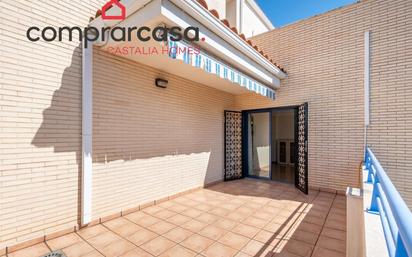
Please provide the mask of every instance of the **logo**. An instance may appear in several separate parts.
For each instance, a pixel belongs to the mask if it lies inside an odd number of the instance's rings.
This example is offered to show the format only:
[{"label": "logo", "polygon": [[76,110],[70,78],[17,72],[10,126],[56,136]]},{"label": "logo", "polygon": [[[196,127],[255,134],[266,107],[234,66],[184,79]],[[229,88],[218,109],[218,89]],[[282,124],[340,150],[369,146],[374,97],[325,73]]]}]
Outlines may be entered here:
[{"label": "logo", "polygon": [[[76,26],[72,27],[68,26],[57,27],[49,26],[42,28],[35,26],[29,27],[26,33],[26,38],[32,42],[36,42],[42,40],[48,42],[57,41],[62,42],[63,40],[83,42],[86,49],[90,43],[97,41],[105,42],[109,41],[122,42],[131,42],[136,39],[140,41],[145,42],[152,40],[159,42],[176,41],[198,42],[200,38],[199,28],[195,27],[179,28],[181,27],[167,27],[160,25],[152,28],[145,26],[137,27],[139,26],[124,27],[120,26],[108,27],[100,27],[98,28],[93,26],[81,27]],[[101,10],[101,18],[104,20],[124,20],[126,17],[126,9],[124,5],[119,2],[119,0],[111,0],[103,6]],[[204,41],[204,37],[200,40]]]},{"label": "logo", "polygon": [[[102,19],[107,20],[124,20],[126,17],[126,9],[124,5],[119,2],[119,0],[111,0],[103,6],[101,11],[102,13]],[[116,9],[120,11],[120,14],[118,15],[108,15],[107,12],[111,9]]]}]

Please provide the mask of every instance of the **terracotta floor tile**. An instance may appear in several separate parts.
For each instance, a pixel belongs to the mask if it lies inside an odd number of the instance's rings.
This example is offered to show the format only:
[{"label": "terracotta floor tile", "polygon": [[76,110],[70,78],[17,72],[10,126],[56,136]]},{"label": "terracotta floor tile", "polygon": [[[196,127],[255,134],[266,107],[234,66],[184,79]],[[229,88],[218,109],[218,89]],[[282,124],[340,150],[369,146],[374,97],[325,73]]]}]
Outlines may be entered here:
[{"label": "terracotta floor tile", "polygon": [[47,245],[53,250],[63,249],[64,248],[80,242],[83,241],[76,233],[72,233],[56,238],[52,239],[47,241]]},{"label": "terracotta floor tile", "polygon": [[311,254],[313,249],[313,246],[304,242],[300,241],[292,240],[288,240],[284,248],[283,249],[288,252],[295,254],[302,257],[310,257]]},{"label": "terracotta floor tile", "polygon": [[338,230],[346,231],[346,222],[336,221],[338,220],[327,219],[325,223],[324,227],[330,228]]},{"label": "terracotta floor tile", "polygon": [[194,252],[179,245],[176,245],[159,256],[164,257],[193,257],[197,255],[198,254]]},{"label": "terracotta floor tile", "polygon": [[237,250],[239,250],[243,248],[250,240],[250,239],[241,235],[230,232],[229,232],[218,240],[218,242],[222,242],[221,243]]},{"label": "terracotta floor tile", "polygon": [[247,215],[240,213],[236,212],[232,212],[230,213],[225,217],[228,219],[232,220],[236,222],[240,222],[247,218],[248,215]]},{"label": "terracotta floor tile", "polygon": [[213,206],[208,204],[202,203],[204,204],[200,204],[194,207],[195,208],[201,211],[208,211],[214,208],[213,207]]},{"label": "terracotta floor tile", "polygon": [[174,215],[168,218],[167,221],[173,224],[178,226],[191,220],[191,218],[180,214],[175,214],[177,215]]},{"label": "terracotta floor tile", "polygon": [[192,218],[196,218],[197,217],[204,212],[199,210],[198,210],[194,208],[190,208],[180,213],[181,214],[188,217]]},{"label": "terracotta floor tile", "polygon": [[[273,253],[275,254],[271,257],[300,257],[300,256],[295,254],[284,251],[279,253]],[[322,256],[325,257],[333,257],[331,256]]]},{"label": "terracotta floor tile", "polygon": [[134,223],[144,227],[152,225],[155,223],[160,221],[161,220],[153,216],[142,211],[138,211],[127,215],[123,217]]},{"label": "terracotta floor tile", "polygon": [[152,215],[160,211],[165,210],[157,205],[154,206],[152,206],[142,209],[142,211],[148,214]]},{"label": "terracotta floor tile", "polygon": [[[104,251],[106,256],[126,257],[179,256],[226,256],[249,257],[263,256],[268,257],[309,257],[313,250],[313,257],[342,257],[346,250],[346,199],[329,193],[311,191],[309,197],[304,197],[292,186],[279,183],[248,179],[218,184],[210,188],[195,191],[178,198],[108,221],[103,224],[82,229],[78,232],[46,241],[51,248],[64,250],[69,257],[103,257],[99,251]],[[33,252],[49,253],[49,249],[44,245],[38,249],[28,248],[11,254],[7,257],[33,257]]]},{"label": "terracotta floor tile", "polygon": [[147,228],[148,227],[155,224],[156,223],[162,221],[161,219],[148,215],[147,216],[138,220],[134,221],[133,222],[140,226]]},{"label": "terracotta floor tile", "polygon": [[252,256],[247,254],[243,252],[239,252],[234,256],[237,257],[252,257]]},{"label": "terracotta floor tile", "polygon": [[98,250],[107,257],[117,257],[127,252],[132,250],[132,249],[136,248],[136,246],[129,242],[123,239],[121,239],[114,242],[113,242],[101,249]]},{"label": "terracotta floor tile", "polygon": [[237,226],[232,229],[232,232],[242,235],[249,238],[253,238],[258,232],[259,230],[260,229],[255,227],[243,224],[238,224]]},{"label": "terracotta floor tile", "polygon": [[74,244],[63,249],[62,250],[67,256],[68,257],[80,257],[85,255],[90,254],[95,251],[95,249],[87,243],[83,241],[80,242],[75,244]]},{"label": "terracotta floor tile", "polygon": [[142,249],[138,247],[132,250],[127,252],[120,256],[118,257],[152,257],[154,256],[150,254]]},{"label": "terracotta floor tile", "polygon": [[208,225],[207,223],[201,222],[193,219],[181,225],[181,227],[191,231],[193,232],[197,232],[199,231]]},{"label": "terracotta floor tile", "polygon": [[179,243],[181,242],[193,234],[194,233],[190,231],[180,227],[177,227],[173,229],[164,234],[163,236],[170,240],[175,241],[173,242]]},{"label": "terracotta floor tile", "polygon": [[321,226],[314,224],[308,223],[303,221],[303,222],[300,223],[298,228],[302,230],[316,234],[320,234],[321,230],[322,230],[322,226]]},{"label": "terracotta floor tile", "polygon": [[241,249],[241,251],[249,255],[254,256],[271,256],[273,253],[272,249],[273,247],[264,244],[254,240],[251,240],[245,247]]},{"label": "terracotta floor tile", "polygon": [[127,237],[127,240],[138,246],[139,246],[157,237],[159,235],[147,229],[142,229]]},{"label": "terracotta floor tile", "polygon": [[228,231],[212,225],[208,225],[200,231],[197,233],[203,236],[207,237],[213,240],[217,240],[228,232]]},{"label": "terracotta floor tile", "polygon": [[303,217],[303,221],[305,221],[305,222],[314,224],[322,226],[325,222],[325,219],[321,217],[319,217],[312,215],[305,215],[307,216]]},{"label": "terracotta floor tile", "polygon": [[271,222],[269,223],[263,227],[264,230],[274,233],[278,234],[283,228],[284,226],[285,225],[281,224],[275,222]]},{"label": "terracotta floor tile", "polygon": [[168,222],[162,221],[156,223],[155,224],[148,227],[148,229],[160,235],[165,233],[176,227],[177,226],[173,224]]},{"label": "terracotta floor tile", "polygon": [[50,250],[46,245],[45,243],[40,243],[24,249],[13,252],[8,254],[8,257],[27,257],[40,256],[46,254],[50,252]]},{"label": "terracotta floor tile", "polygon": [[279,240],[276,234],[269,232],[265,230],[260,230],[253,239],[260,242],[264,244],[272,245],[276,244]]},{"label": "terracotta floor tile", "polygon": [[321,233],[322,236],[326,236],[332,238],[344,241],[346,241],[346,232],[341,230],[338,230],[330,228],[324,227]]},{"label": "terracotta floor tile", "polygon": [[230,211],[223,208],[215,208],[209,211],[208,212],[208,213],[218,216],[223,217],[227,215]]},{"label": "terracotta floor tile", "polygon": [[180,213],[188,209],[190,207],[185,206],[181,204],[176,203],[167,208],[168,210],[178,213]]},{"label": "terracotta floor tile", "polygon": [[188,238],[182,242],[181,241],[181,245],[195,252],[199,253],[201,252],[212,244],[214,241],[205,237],[201,236],[197,234],[194,234]]},{"label": "terracotta floor tile", "polygon": [[111,243],[116,241],[120,239],[121,238],[114,233],[110,231],[108,231],[94,237],[87,239],[88,243],[92,245],[94,247],[98,249],[100,249],[110,244]]},{"label": "terracotta floor tile", "polygon": [[202,253],[203,256],[208,257],[231,257],[235,256],[238,251],[234,249],[220,243],[216,242],[210,246],[205,250]]},{"label": "terracotta floor tile", "polygon": [[215,226],[226,230],[230,230],[234,228],[237,224],[235,221],[223,218],[219,218],[215,223],[212,224]]},{"label": "terracotta floor tile", "polygon": [[109,231],[108,229],[103,226],[99,224],[100,225],[90,226],[92,227],[83,228],[76,232],[79,235],[86,240],[95,236],[103,233]]},{"label": "terracotta floor tile", "polygon": [[254,213],[253,212],[252,217],[253,217],[261,219],[268,221],[270,221],[276,216],[272,214],[272,213],[264,211],[258,211]]},{"label": "terracotta floor tile", "polygon": [[174,242],[161,236],[158,237],[140,246],[142,249],[151,254],[155,256],[157,256],[161,254],[171,248],[177,243],[174,243]]},{"label": "terracotta floor tile", "polygon": [[345,241],[332,238],[324,236],[320,236],[318,242],[316,246],[327,249],[343,253],[347,252],[346,251],[346,245]]},{"label": "terracotta floor tile", "polygon": [[[83,255],[80,257],[106,257],[97,251],[95,250],[92,251],[92,252],[85,254],[87,255]],[[68,255],[67,257],[69,257]]]},{"label": "terracotta floor tile", "polygon": [[266,220],[258,218],[253,217],[249,217],[242,221],[243,225],[244,224],[260,228],[263,228],[268,222],[268,220]]},{"label": "terracotta floor tile", "polygon": [[346,255],[342,253],[335,251],[330,250],[322,248],[317,246],[314,251],[312,255],[312,257],[346,257]]},{"label": "terracotta floor tile", "polygon": [[197,217],[196,216],[196,220],[206,223],[211,224],[217,221],[220,217],[209,213],[203,213]]},{"label": "terracotta floor tile", "polygon": [[246,217],[252,215],[255,211],[256,213],[256,210],[248,207],[244,205],[240,207],[236,210],[236,212],[241,214],[244,216],[242,217]]},{"label": "terracotta floor tile", "polygon": [[160,207],[166,209],[167,209],[173,205],[176,204],[172,201],[166,201],[164,202],[163,202],[159,204],[156,205]]},{"label": "terracotta floor tile", "polygon": [[116,228],[120,227],[124,225],[128,225],[132,223],[132,222],[127,219],[123,217],[118,217],[120,218],[116,218],[105,222],[102,224],[109,229],[112,230]]},{"label": "terracotta floor tile", "polygon": [[285,216],[278,215],[274,217],[271,222],[277,223],[279,224],[283,224],[292,223],[291,221],[295,220],[298,216],[299,215],[295,215]]},{"label": "terracotta floor tile", "polygon": [[163,209],[163,210],[160,211],[155,213],[155,214],[152,215],[155,217],[161,219],[166,219],[176,214],[175,212]]}]

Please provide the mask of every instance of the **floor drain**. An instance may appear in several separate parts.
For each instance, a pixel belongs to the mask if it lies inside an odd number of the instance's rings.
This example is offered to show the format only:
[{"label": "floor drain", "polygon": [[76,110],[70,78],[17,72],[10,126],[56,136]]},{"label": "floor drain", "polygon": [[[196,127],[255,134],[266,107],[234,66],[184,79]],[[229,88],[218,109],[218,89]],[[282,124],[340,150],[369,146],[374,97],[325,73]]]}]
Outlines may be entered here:
[{"label": "floor drain", "polygon": [[42,256],[39,257],[67,257],[62,251],[58,250],[56,251],[54,251]]}]

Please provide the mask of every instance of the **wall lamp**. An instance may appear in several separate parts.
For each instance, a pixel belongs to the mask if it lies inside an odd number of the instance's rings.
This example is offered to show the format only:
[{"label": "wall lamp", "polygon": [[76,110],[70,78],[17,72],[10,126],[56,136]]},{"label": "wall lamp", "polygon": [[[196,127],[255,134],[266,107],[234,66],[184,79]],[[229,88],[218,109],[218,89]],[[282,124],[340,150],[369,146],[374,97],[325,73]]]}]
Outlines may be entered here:
[{"label": "wall lamp", "polygon": [[160,79],[161,78],[156,78],[155,81],[155,85],[158,87],[163,88],[167,88],[168,82],[168,80]]}]

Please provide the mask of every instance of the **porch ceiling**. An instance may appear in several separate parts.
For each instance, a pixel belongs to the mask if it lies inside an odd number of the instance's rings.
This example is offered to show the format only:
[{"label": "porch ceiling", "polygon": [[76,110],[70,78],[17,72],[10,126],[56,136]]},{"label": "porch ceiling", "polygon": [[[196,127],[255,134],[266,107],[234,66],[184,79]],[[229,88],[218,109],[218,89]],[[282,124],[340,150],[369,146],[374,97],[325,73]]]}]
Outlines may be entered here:
[{"label": "porch ceiling", "polygon": [[[103,19],[99,17],[92,21],[90,25],[99,29],[111,26],[112,30],[117,27],[129,28],[146,26],[152,28],[162,25],[169,27],[177,26],[182,28],[193,27],[199,28],[201,41],[192,46],[199,49],[202,54],[216,63],[223,64],[229,72],[233,71],[237,75],[231,76],[223,76],[223,71],[218,73],[213,65],[213,72],[205,69],[205,64],[199,65],[189,65],[180,58],[173,58],[168,54],[161,52],[168,44],[156,42],[152,39],[146,42],[139,40],[134,32],[130,41],[115,41],[111,39],[95,42],[95,45],[99,46],[104,50],[112,53],[156,68],[171,74],[175,74],[205,85],[234,94],[242,94],[250,90],[270,98],[274,99],[274,90],[280,86],[280,80],[286,76],[284,72],[274,65],[204,8],[195,1],[175,0],[171,1],[157,0],[146,1],[125,0],[121,2],[126,8],[127,18],[121,22]],[[107,12],[115,16],[117,10],[113,8]]]}]

